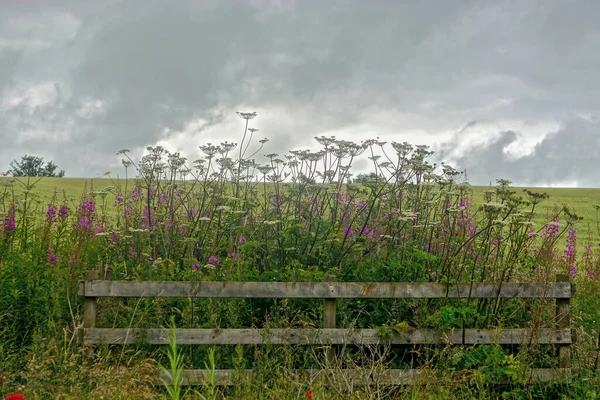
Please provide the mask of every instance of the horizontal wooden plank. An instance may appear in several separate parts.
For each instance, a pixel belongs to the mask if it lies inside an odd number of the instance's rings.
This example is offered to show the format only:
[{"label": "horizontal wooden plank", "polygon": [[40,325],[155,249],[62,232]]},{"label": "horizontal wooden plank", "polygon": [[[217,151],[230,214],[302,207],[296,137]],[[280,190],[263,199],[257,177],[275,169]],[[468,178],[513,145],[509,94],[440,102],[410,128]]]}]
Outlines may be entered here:
[{"label": "horizontal wooden plank", "polygon": [[430,283],[400,283],[328,282],[193,282],[171,281],[123,281],[89,280],[84,282],[83,287],[79,292],[80,296],[93,297],[176,297],[199,298],[470,298],[571,298],[571,282],[554,283],[474,283],[452,284]]},{"label": "horizontal wooden plank", "polygon": [[[298,370],[294,372],[303,378],[304,382],[310,383],[322,377],[326,379],[337,379],[344,378],[346,383],[350,383],[356,386],[379,385],[408,385],[416,383],[423,383],[440,375],[440,371],[428,369],[392,369],[381,371],[345,369],[319,370],[312,370]],[[214,375],[216,384],[220,386],[230,386],[236,384],[236,379],[256,379],[256,372],[249,370],[238,371],[234,370],[215,370],[210,372]],[[539,368],[530,370],[527,379],[533,382],[544,382],[568,378],[571,374],[571,369],[550,369]],[[197,385],[207,380],[209,372],[204,370],[188,370],[182,370],[183,385]],[[169,377],[162,373],[159,378],[163,382],[170,382]]]},{"label": "horizontal wooden plank", "polygon": [[[269,329],[176,329],[176,343],[183,345],[201,344],[208,345],[217,345],[236,344],[255,345],[268,343],[273,344],[296,344],[300,345],[319,344],[380,344],[384,343],[397,344],[518,344],[528,343],[551,344],[570,344],[572,340],[570,329],[557,330],[549,329],[540,329],[533,331],[529,329],[467,329],[443,330],[407,328],[383,338],[376,329]],[[84,328],[84,342],[91,344],[105,343],[110,344],[132,344],[138,341],[151,344],[168,344],[169,329]]]}]

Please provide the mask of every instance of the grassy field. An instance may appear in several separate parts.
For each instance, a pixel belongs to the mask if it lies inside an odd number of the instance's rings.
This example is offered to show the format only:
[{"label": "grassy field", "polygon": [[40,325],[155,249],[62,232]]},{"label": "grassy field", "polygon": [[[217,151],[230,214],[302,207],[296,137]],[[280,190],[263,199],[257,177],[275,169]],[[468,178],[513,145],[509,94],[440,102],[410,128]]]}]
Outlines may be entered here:
[{"label": "grassy field", "polygon": [[[558,366],[554,351],[546,346],[434,346],[424,351],[399,348],[370,364],[369,348],[364,355],[353,347],[344,349],[342,363],[363,368],[400,368],[418,366],[436,370],[436,384],[396,391],[393,395],[348,385],[338,388],[334,380],[316,384],[291,374],[298,368],[323,368],[323,357],[312,348],[218,347],[214,366],[219,369],[252,369],[265,379],[250,380],[217,392],[209,385],[198,389],[208,398],[297,399],[308,393],[316,399],[447,398],[598,398],[598,343],[600,320],[600,246],[584,252],[588,239],[597,244],[596,210],[600,189],[507,188],[525,199],[534,196],[523,189],[546,194],[529,222],[530,205],[510,206],[493,197],[488,205],[485,197],[497,188],[473,187],[470,192],[431,185],[339,186],[311,182],[290,184],[261,183],[257,186],[240,184],[240,194],[225,174],[192,188],[190,182],[177,182],[177,188],[162,181],[149,189],[137,188],[134,180],[55,178],[28,180],[0,179],[0,338],[0,399],[17,390],[30,398],[55,398],[56,393],[65,393],[64,398],[160,398],[166,389],[153,385],[153,378],[173,356],[144,342],[126,350],[99,347],[93,362],[76,342],[83,324],[83,301],[77,290],[84,271],[111,271],[114,280],[258,282],[321,282],[332,277],[341,282],[494,282],[547,283],[568,272],[577,284],[577,295],[570,304],[577,341],[572,347],[573,384],[530,385],[530,368]],[[556,304],[548,299],[473,302],[466,300],[414,301],[366,301],[339,302],[340,326],[375,329],[384,336],[407,327],[447,330],[470,326],[485,330],[500,326],[548,329],[555,327]],[[97,326],[128,326],[144,328],[174,324],[179,328],[284,328],[321,326],[323,301],[277,302],[249,299],[193,301],[186,298],[169,301],[154,299],[103,303]],[[207,347],[193,346],[178,353],[186,359],[178,368],[202,368],[211,361]],[[569,216],[559,212],[557,224],[547,224],[565,204],[569,207]],[[576,222],[577,231],[565,223],[568,217]],[[498,386],[506,377],[510,385]],[[511,195],[511,204],[520,203]]]},{"label": "grassy field", "polygon": [[[585,243],[590,242],[600,245],[600,229],[598,217],[598,211],[595,206],[600,204],[600,188],[549,188],[515,187],[511,189],[526,198],[522,190],[527,189],[541,193],[546,193],[549,197],[537,206],[534,218],[536,231],[552,218],[555,209],[559,209],[565,204],[581,218],[577,225],[579,234],[578,249],[582,249]],[[85,194],[92,192],[99,192],[107,188],[119,186],[125,187],[125,179],[115,180],[107,178],[50,178],[36,179],[32,178],[29,183],[34,185],[32,192],[38,199],[40,204],[47,204],[55,194],[57,201],[61,202],[66,199],[70,204],[77,204]],[[487,186],[472,186],[474,204],[482,204],[485,200],[485,192],[495,188]],[[28,183],[26,179],[21,178],[11,183],[16,193],[23,193]],[[12,178],[0,178],[0,189],[7,197],[11,191],[8,185]],[[107,205],[112,204],[115,195],[111,193],[107,197]],[[126,186],[131,190],[135,184],[134,179],[129,179]]]}]

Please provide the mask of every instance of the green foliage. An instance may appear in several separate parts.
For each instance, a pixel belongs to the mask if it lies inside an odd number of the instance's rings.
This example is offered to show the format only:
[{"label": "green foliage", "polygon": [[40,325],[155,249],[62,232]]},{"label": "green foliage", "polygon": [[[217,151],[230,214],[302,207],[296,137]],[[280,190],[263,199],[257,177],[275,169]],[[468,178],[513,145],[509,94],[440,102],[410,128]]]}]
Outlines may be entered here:
[{"label": "green foliage", "polygon": [[44,166],[43,158],[35,156],[23,155],[20,161],[13,160],[10,165],[13,168],[8,172],[16,177],[58,177],[60,178],[64,176],[65,172],[64,170],[57,171],[58,167],[53,161],[49,161]]},{"label": "green foliage", "polygon": [[[0,198],[0,347],[0,373],[22,371],[21,383],[42,397],[47,393],[28,380],[27,376],[39,366],[39,376],[54,367],[30,361],[41,354],[40,338],[60,338],[66,330],[72,337],[81,325],[81,299],[75,294],[84,270],[111,273],[114,280],[293,281],[434,282],[541,282],[554,280],[556,273],[572,272],[581,287],[574,304],[574,327],[585,334],[580,348],[573,349],[579,385],[534,389],[545,395],[587,396],[598,381],[590,372],[598,334],[598,289],[594,275],[600,273],[600,252],[576,234],[582,207],[547,206],[550,189],[542,193],[516,190],[504,179],[485,192],[460,181],[460,173],[444,163],[438,168],[428,161],[432,154],[427,147],[393,142],[389,161],[378,153],[385,144],[370,139],[360,144],[319,136],[322,151],[297,150],[282,158],[270,153],[266,165],[259,165],[250,157],[267,143],[253,144],[247,123],[240,147],[228,142],[200,146],[205,157],[188,168],[187,160],[160,147],[148,147],[146,155],[137,161],[122,150],[125,179],[96,180],[79,187],[77,181],[1,179],[4,186]],[[240,375],[237,387],[217,393],[213,374],[196,396],[298,398],[308,390],[335,398],[374,398],[385,396],[330,377],[308,382],[292,371],[335,366],[322,364],[327,348],[275,346],[268,343],[262,346],[179,347],[173,336],[166,354],[144,342],[142,334],[134,348],[139,360],[156,359],[171,376],[168,398],[182,398],[181,375],[182,368],[254,370],[260,377],[253,381]],[[529,383],[523,377],[536,365],[550,366],[551,347],[513,348],[496,345],[466,348],[446,346],[400,346],[338,349],[341,364],[366,369],[413,366],[443,371],[439,386],[408,389],[397,396],[420,394],[446,396],[519,398]],[[491,329],[501,326],[553,327],[554,304],[516,299],[437,299],[425,300],[356,299],[337,301],[338,319],[343,327],[376,328],[383,338],[404,334],[413,328],[460,329],[467,327]],[[319,326],[323,318],[322,302],[309,299],[103,299],[98,326],[237,328],[286,328]],[[364,152],[375,166],[370,179],[360,184],[349,183],[351,163]],[[108,365],[121,366],[128,350],[107,346],[99,348]],[[71,357],[66,375],[86,363],[69,345],[56,346]],[[95,383],[77,390],[89,394],[99,390]],[[498,389],[493,382],[507,379],[509,386]]]}]

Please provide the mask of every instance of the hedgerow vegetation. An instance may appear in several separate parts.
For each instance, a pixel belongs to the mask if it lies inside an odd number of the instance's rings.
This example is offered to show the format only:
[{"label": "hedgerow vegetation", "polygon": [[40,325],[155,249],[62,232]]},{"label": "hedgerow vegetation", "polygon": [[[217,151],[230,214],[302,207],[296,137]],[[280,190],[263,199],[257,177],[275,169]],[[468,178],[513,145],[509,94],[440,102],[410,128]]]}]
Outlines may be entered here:
[{"label": "hedgerow vegetation", "polygon": [[[600,254],[577,214],[566,205],[553,207],[551,213],[540,215],[540,204],[552,202],[545,193],[513,190],[509,181],[501,180],[479,200],[457,170],[446,164],[431,164],[432,152],[425,146],[367,140],[359,144],[330,137],[317,137],[321,151],[295,150],[285,155],[267,154],[265,164],[256,163],[255,155],[266,153],[268,140],[253,141],[256,130],[248,127],[255,113],[240,113],[246,127],[239,143],[201,144],[204,157],[191,162],[158,146],[149,148],[141,161],[122,150],[125,179],[112,179],[111,185],[98,191],[90,185],[75,205],[58,189],[48,197],[37,191],[35,179],[6,180],[0,200],[0,394],[22,391],[29,398],[156,398],[167,392],[153,380],[159,366],[169,362],[165,349],[141,343],[127,347],[100,346],[90,359],[75,340],[82,323],[78,283],[85,270],[111,271],[114,280],[321,281],[332,276],[339,281],[446,282],[550,282],[560,273],[569,273],[579,288],[572,305],[578,341],[573,352],[573,379],[539,385],[525,378],[530,367],[556,367],[552,346],[390,346],[343,349],[342,364],[359,368],[418,367],[440,371],[440,378],[407,387],[355,387],[335,378],[307,383],[292,372],[301,368],[333,368],[323,355],[326,349],[267,345],[259,346],[179,347],[186,368],[201,368],[214,362],[215,368],[256,369],[261,379],[241,382],[230,388],[199,387],[195,397],[301,399],[309,393],[316,398],[597,398],[599,381],[596,374],[600,307]],[[103,300],[99,326],[159,327],[174,324],[178,327],[225,328],[260,327],[318,327],[322,318],[322,304],[316,300],[166,299]],[[430,328],[553,327],[554,305],[548,301],[430,300],[373,300],[339,301],[338,318],[342,327],[378,328],[383,333],[398,326]],[[368,157],[373,172],[359,184],[352,184],[352,164],[360,157]]]}]

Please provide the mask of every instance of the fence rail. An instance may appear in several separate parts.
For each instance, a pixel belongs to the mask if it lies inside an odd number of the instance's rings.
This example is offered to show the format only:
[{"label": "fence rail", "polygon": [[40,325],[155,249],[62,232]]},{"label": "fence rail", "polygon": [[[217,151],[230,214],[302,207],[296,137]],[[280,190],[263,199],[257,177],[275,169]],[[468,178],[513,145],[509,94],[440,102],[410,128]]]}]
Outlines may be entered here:
[{"label": "fence rail", "polygon": [[463,284],[419,283],[379,283],[345,282],[208,282],[142,281],[138,282],[128,281],[88,280],[84,282],[79,291],[80,296],[93,297],[167,297],[202,298],[321,298],[325,299],[358,298],[393,298],[397,299],[436,298],[560,298],[567,299],[571,297],[572,284],[568,282],[548,283],[471,283]]},{"label": "fence rail", "polygon": [[[241,345],[279,344],[308,345],[364,345],[387,344],[418,345],[531,344],[551,344],[557,347],[559,369],[531,369],[530,380],[545,381],[567,376],[570,372],[570,346],[573,340],[570,324],[570,300],[576,290],[567,275],[559,275],[554,283],[389,283],[335,282],[218,282],[124,281],[100,280],[97,271],[88,271],[79,286],[79,295],[84,297],[84,325],[80,336],[82,343],[92,345],[101,343],[126,345],[140,341],[151,344],[168,344],[169,329],[106,328],[96,327],[98,298],[119,297],[153,298],[158,297],[214,298],[319,298],[324,300],[323,327],[295,329],[175,329],[177,344],[188,345]],[[461,299],[474,298],[500,299],[523,298],[547,298],[556,300],[556,319],[554,329],[464,329],[442,330],[409,328],[397,329],[383,336],[377,329],[341,329],[336,326],[336,299],[349,299],[354,298],[424,299],[443,298]],[[377,383],[405,384],[422,378],[432,372],[417,369],[387,370],[367,377],[362,370],[340,370],[347,378],[367,383],[377,379]],[[184,384],[198,384],[206,377],[207,370],[184,370]],[[233,376],[240,371],[216,370],[217,384],[231,385]],[[319,370],[301,371],[315,377],[324,372]],[[332,347],[327,353],[328,359],[336,355]],[[252,375],[253,371],[241,371],[244,375]]]}]

